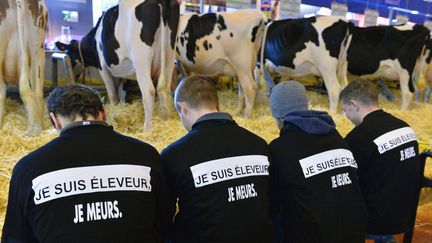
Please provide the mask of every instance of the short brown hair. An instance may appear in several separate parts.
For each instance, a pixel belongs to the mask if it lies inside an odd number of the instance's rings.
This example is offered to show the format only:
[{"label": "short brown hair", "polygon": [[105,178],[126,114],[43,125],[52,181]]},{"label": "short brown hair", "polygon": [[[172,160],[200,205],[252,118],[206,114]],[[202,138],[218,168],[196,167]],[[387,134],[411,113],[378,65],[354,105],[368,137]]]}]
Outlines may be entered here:
[{"label": "short brown hair", "polygon": [[343,103],[347,103],[351,100],[355,100],[360,102],[364,105],[368,106],[373,105],[378,105],[378,89],[377,85],[367,80],[358,79],[351,82],[342,90],[340,94],[340,98]]},{"label": "short brown hair", "polygon": [[190,107],[194,109],[204,108],[219,109],[219,102],[216,88],[214,87],[206,77],[198,76],[192,76],[186,78],[181,81],[176,90],[175,95],[175,102],[183,102],[187,103]]}]

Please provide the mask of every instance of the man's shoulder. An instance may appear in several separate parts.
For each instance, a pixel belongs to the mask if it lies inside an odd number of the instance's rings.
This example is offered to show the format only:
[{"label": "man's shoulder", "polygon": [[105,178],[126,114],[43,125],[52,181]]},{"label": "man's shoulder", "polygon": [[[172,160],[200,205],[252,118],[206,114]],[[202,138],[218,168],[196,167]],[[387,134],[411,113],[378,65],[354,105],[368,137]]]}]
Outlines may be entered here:
[{"label": "man's shoulder", "polygon": [[271,150],[279,148],[288,142],[284,137],[280,136],[276,138],[270,142],[269,146]]},{"label": "man's shoulder", "polygon": [[27,171],[32,170],[35,168],[39,168],[40,165],[45,161],[47,157],[59,152],[62,152],[58,150],[60,142],[60,138],[57,137],[46,144],[40,147],[26,155],[21,158],[15,165],[13,170],[14,174],[20,173],[18,174],[29,172]]},{"label": "man's shoulder", "polygon": [[267,143],[263,138],[251,131],[243,127],[239,126],[238,127],[240,132],[245,134],[248,137],[245,137],[245,141],[247,139],[253,139],[257,142],[261,143],[265,143],[267,146]]},{"label": "man's shoulder", "polygon": [[123,134],[116,132],[115,131],[117,138],[123,142],[125,146],[131,146],[138,147],[139,151],[141,152],[158,153],[157,149],[152,145],[148,143],[137,138],[133,137]]}]

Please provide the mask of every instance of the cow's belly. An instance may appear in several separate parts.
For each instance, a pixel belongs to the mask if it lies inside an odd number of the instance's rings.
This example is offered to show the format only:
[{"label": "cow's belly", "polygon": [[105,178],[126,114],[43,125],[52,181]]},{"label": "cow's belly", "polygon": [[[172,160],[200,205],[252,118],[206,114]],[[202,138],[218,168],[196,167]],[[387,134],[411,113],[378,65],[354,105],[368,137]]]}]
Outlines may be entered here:
[{"label": "cow's belly", "polygon": [[129,58],[125,58],[117,65],[113,65],[109,66],[109,69],[112,75],[112,76],[120,78],[128,78],[135,79],[136,81],[136,76],[135,69],[132,62]]},{"label": "cow's belly", "polygon": [[355,77],[360,77],[364,79],[374,80],[375,79],[382,79],[391,81],[395,81],[399,80],[399,70],[403,70],[398,60],[394,60],[388,59],[386,60],[381,60],[379,64],[377,71],[376,69],[374,73],[359,74],[361,73],[352,76]]},{"label": "cow's belly", "polygon": [[233,77],[236,75],[234,70],[228,61],[224,59],[211,60],[197,59],[196,64],[190,63],[191,62],[182,63],[187,70],[194,73],[207,76],[212,76],[225,75]]},{"label": "cow's belly", "polygon": [[[132,61],[128,58],[124,58],[118,65],[112,65],[108,68],[110,72],[113,77],[128,79],[133,80],[137,80],[136,71]],[[150,75],[151,75],[152,79],[154,79],[159,76],[160,68],[156,65],[152,65],[152,67]],[[141,67],[144,68],[148,68],[146,67]]]},{"label": "cow's belly", "polygon": [[287,76],[296,77],[301,77],[309,75],[314,75],[319,76],[321,75],[317,68],[316,67],[312,62],[306,61],[300,64],[295,65],[294,69],[289,67],[278,65],[276,65],[269,60],[266,60],[266,67],[270,69],[272,72]]}]

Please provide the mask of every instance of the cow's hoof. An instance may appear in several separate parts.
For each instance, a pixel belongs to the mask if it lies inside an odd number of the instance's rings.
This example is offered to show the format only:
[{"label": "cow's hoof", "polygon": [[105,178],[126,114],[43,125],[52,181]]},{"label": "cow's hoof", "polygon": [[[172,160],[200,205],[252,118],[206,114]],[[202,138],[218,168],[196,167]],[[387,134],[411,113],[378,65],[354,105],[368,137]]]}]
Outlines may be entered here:
[{"label": "cow's hoof", "polygon": [[160,107],[159,106],[159,110],[158,112],[161,119],[166,120],[169,118],[172,113],[172,109],[170,108],[162,107],[164,108]]},{"label": "cow's hoof", "polygon": [[33,127],[29,127],[26,131],[25,134],[28,136],[37,136],[41,134],[42,130],[40,127],[39,127],[31,126]]},{"label": "cow's hoof", "polygon": [[143,132],[146,133],[150,133],[152,129],[152,124],[151,123],[149,124],[144,124],[143,128]]},{"label": "cow's hoof", "polygon": [[243,118],[247,119],[251,118],[251,112],[244,112],[242,116]]}]

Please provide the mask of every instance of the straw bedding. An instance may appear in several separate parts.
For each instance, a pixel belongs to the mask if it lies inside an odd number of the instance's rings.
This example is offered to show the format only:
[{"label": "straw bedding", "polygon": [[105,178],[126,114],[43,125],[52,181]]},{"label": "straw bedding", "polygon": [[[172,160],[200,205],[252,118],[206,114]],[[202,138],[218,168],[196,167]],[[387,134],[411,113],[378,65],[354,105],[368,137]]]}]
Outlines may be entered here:
[{"label": "straw bedding", "polygon": [[[27,122],[23,106],[16,101],[7,99],[6,104],[6,114],[3,127],[0,131],[0,231],[3,225],[5,209],[7,204],[7,195],[11,171],[14,165],[20,158],[56,137],[57,133],[51,128],[47,115],[44,122],[45,130],[38,136],[28,136],[25,130]],[[153,121],[153,129],[145,134],[142,130],[144,114],[142,103],[138,99],[129,104],[107,105],[108,121],[117,131],[143,140],[153,145],[160,151],[169,144],[186,134],[175,112],[168,120],[161,120],[156,111]],[[269,142],[278,136],[278,130],[275,125],[268,104],[268,98],[263,96],[258,97],[258,103],[251,119],[245,119],[233,114],[236,107],[237,95],[232,89],[224,89],[220,92],[221,110],[230,112],[238,123],[262,137]],[[399,111],[400,101],[390,102],[380,98],[381,104],[385,110],[403,119],[413,127],[420,141],[421,150],[432,148],[432,105],[414,103],[409,111]],[[328,110],[328,96],[312,92],[308,92],[312,109]],[[338,129],[343,136],[354,127],[341,113],[333,114]],[[418,214],[426,214],[426,207],[431,208],[432,202],[432,191],[422,194],[421,206]],[[427,221],[423,220],[418,221],[419,226],[432,225],[431,217],[427,217]],[[426,174],[432,177],[432,164],[429,160],[426,169]]]}]

